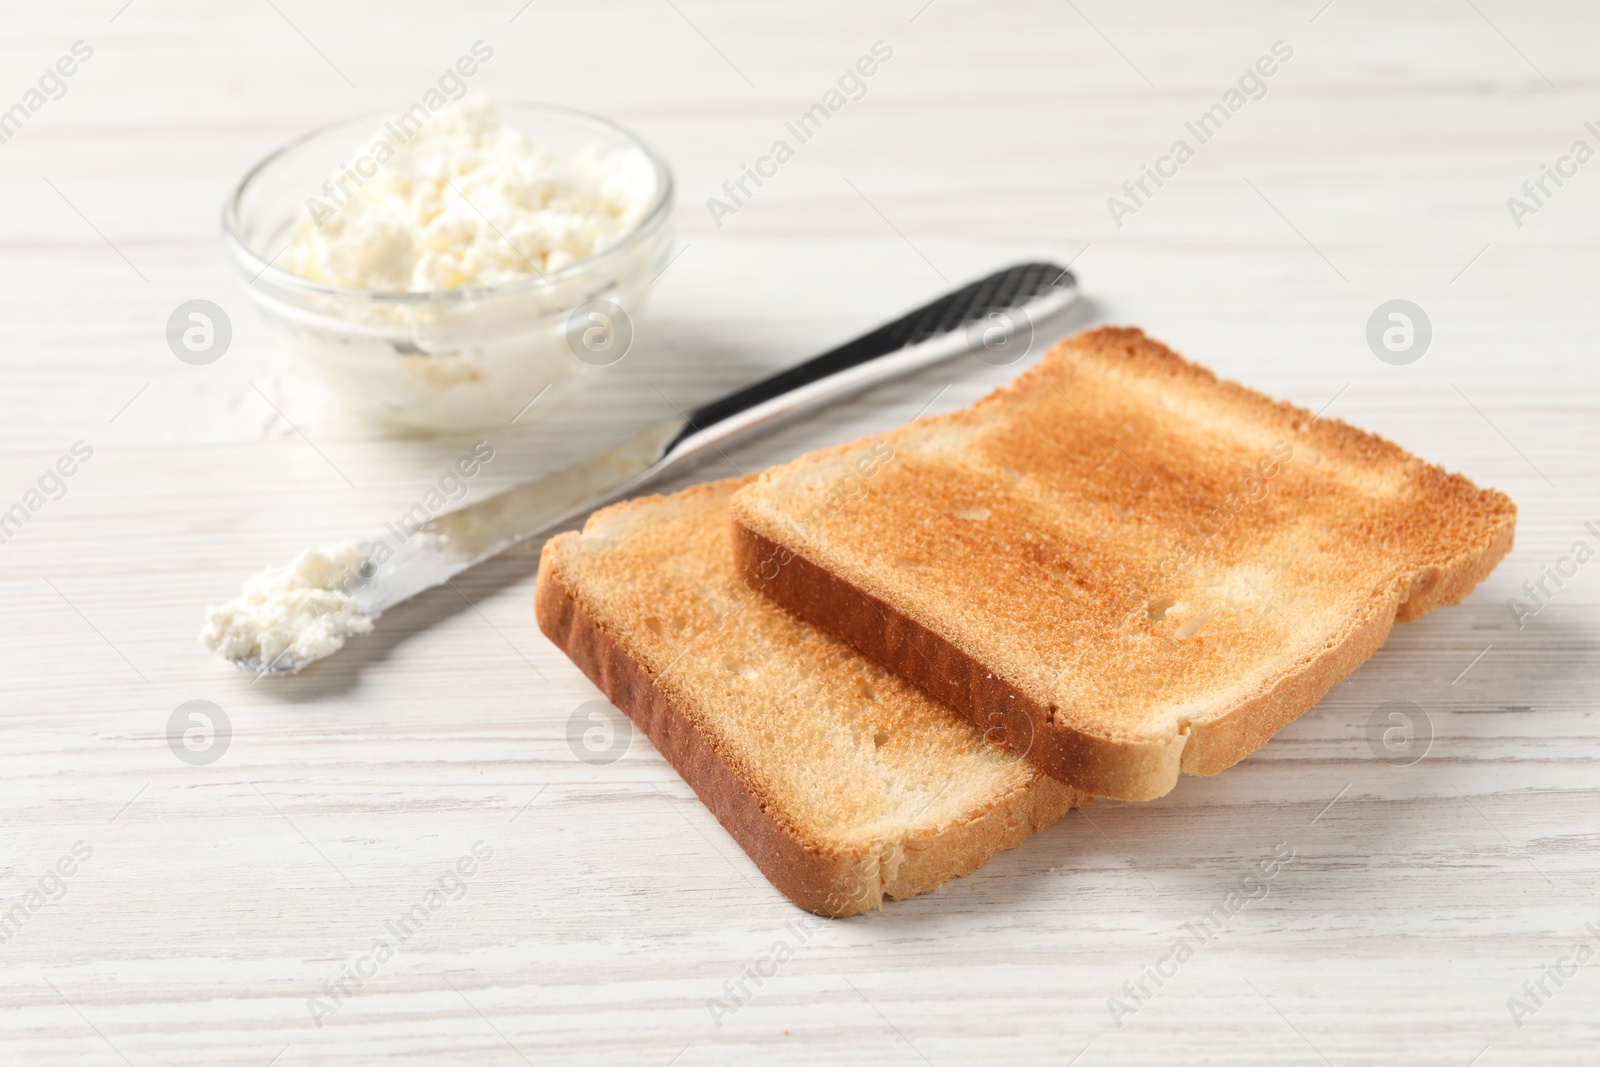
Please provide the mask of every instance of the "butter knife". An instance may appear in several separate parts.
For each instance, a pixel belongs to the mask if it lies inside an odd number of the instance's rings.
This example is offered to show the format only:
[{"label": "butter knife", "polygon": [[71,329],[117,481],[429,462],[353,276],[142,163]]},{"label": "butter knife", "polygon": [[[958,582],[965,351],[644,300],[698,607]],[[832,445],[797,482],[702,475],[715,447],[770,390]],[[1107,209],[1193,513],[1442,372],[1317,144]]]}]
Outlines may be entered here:
[{"label": "butter knife", "polygon": [[347,588],[312,589],[310,600],[295,605],[319,631],[319,640],[309,643],[279,634],[262,640],[240,631],[238,611],[224,619],[218,639],[216,618],[241,600],[211,610],[202,640],[242,669],[258,674],[291,674],[341,647],[345,637],[370,631],[371,621],[392,607],[525,540],[546,534],[703,460],[734,441],[765,433],[784,421],[868,387],[970,351],[993,363],[1014,363],[1031,346],[1035,325],[1066,308],[1077,296],[1076,279],[1067,269],[1045,261],[1019,264],[970,283],[842,345],[675,418],[655,424],[622,445],[566,469],[429,520],[408,534],[391,533],[359,544],[360,561]]}]

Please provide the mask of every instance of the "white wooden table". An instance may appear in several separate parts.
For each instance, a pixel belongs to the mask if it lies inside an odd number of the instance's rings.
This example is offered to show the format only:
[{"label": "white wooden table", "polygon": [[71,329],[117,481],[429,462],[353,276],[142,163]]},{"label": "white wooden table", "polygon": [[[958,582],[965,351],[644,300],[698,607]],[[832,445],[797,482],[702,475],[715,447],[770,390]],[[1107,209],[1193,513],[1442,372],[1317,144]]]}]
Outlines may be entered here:
[{"label": "white wooden table", "polygon": [[[0,1059],[9,1064],[678,1063],[1447,1064],[1593,1063],[1600,1040],[1600,974],[1564,963],[1578,945],[1600,950],[1599,562],[1584,565],[1519,629],[1506,603],[1600,521],[1600,376],[1594,368],[1600,162],[1587,163],[1516,227],[1505,202],[1600,120],[1593,48],[1600,13],[1576,2],[1309,0],[1273,4],[933,3],[756,5],[687,0],[396,5],[278,0],[72,0],[3,14],[0,107],[14,102],[79,39],[94,53],[0,150],[1,508],[10,508],[78,440],[94,453],[0,550],[0,916]],[[379,633],[302,677],[251,683],[196,646],[200,613],[260,567],[378,526],[413,503],[464,442],[387,437],[341,419],[285,373],[219,246],[218,207],[248,165],[306,128],[410,99],[479,38],[496,50],[474,87],[609,114],[660,146],[678,173],[681,256],[659,282],[635,349],[586,399],[499,435],[474,497],[557,467],[660,415],[812,353],[989,269],[1030,256],[1073,260],[1090,298],[1055,334],[1100,321],[1138,324],[1223,374],[1370,429],[1513,496],[1522,512],[1515,552],[1467,602],[1400,630],[1373,660],[1254,757],[1150,804],[1097,803],[937,893],[846,922],[808,920],[774,891],[645,740],[609,767],[580,763],[566,744],[567,718],[596,691],[536,630],[531,603],[537,544],[385,617]],[[972,400],[1015,373],[968,358],[872,393],[730,457],[743,470]],[[704,203],[880,39],[894,50],[870,84],[719,230]],[[1293,57],[1119,227],[1106,206],[1281,39]],[[1159,987],[1143,974],[1282,843],[1295,857]],[[233,319],[231,350],[205,368],[178,362],[162,337],[170,312],[195,297],[217,301]],[[1363,339],[1368,314],[1395,297],[1424,307],[1435,336],[1417,363],[1381,363]],[[232,734],[221,759],[189,766],[168,749],[168,717],[191,699],[225,708]],[[1411,703],[1432,744],[1411,766],[1378,759],[1368,724],[1385,705]],[[451,896],[388,959],[367,963],[372,944],[444,879]],[[783,939],[797,951],[730,1016],[707,1008]],[[350,965],[365,972],[318,1026],[312,1010]],[[1508,1000],[1543,979],[1546,995],[1515,1020]],[[475,846],[490,857],[450,881]]]}]

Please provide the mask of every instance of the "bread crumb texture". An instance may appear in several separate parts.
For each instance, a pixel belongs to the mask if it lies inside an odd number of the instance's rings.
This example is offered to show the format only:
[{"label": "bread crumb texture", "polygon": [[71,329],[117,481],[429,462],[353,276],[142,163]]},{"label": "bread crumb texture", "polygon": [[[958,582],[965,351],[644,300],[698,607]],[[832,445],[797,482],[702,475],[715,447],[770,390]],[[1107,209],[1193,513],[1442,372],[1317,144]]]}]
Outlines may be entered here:
[{"label": "bread crumb texture", "polygon": [[[967,871],[1065,812],[1077,796],[913,687],[749,589],[734,566],[726,502],[740,482],[727,481],[618,505],[593,515],[581,534],[565,534],[548,544],[541,565],[540,582],[557,582],[595,624],[643,671],[777,827],[819,861],[859,860],[875,883],[866,896],[905,896]],[[717,797],[701,795],[721,818]]]},{"label": "bread crumb texture", "polygon": [[[1516,513],[1511,499],[1422,461],[1386,440],[1219,379],[1133,329],[1104,328],[1064,341],[1014,383],[967,409],[806,457],[763,474],[734,498],[733,515],[742,526],[799,555],[928,630],[1047,710],[1052,723],[1114,741],[1170,739],[1223,719],[1297,675],[1308,695],[1245,732],[1243,750],[1211,754],[1206,774],[1239,759],[1371,653],[1390,625],[1463,597],[1509,550]],[[888,450],[894,455],[861,480],[862,458]]]}]

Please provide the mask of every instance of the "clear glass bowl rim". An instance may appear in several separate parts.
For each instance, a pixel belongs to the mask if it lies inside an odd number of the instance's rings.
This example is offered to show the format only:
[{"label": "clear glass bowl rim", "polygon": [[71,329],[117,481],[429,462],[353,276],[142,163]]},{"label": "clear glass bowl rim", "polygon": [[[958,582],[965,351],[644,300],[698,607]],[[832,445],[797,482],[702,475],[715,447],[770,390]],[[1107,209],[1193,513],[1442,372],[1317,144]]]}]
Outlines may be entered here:
[{"label": "clear glass bowl rim", "polygon": [[634,147],[650,161],[657,180],[657,195],[639,222],[612,245],[597,254],[578,261],[558,271],[483,285],[421,291],[378,290],[319,282],[279,267],[255,253],[245,241],[240,213],[241,202],[253,182],[270,166],[313,139],[338,128],[368,121],[375,123],[392,116],[392,111],[378,111],[351,117],[311,130],[270,153],[247,172],[227,200],[221,217],[225,245],[235,262],[250,275],[252,283],[262,280],[302,293],[368,303],[413,304],[476,300],[540,289],[581,277],[608,261],[629,252],[649,236],[672,210],[675,183],[669,166],[660,154],[631,131],[598,115],[567,107],[530,101],[495,100],[494,107],[525,113],[535,112],[598,128]]}]

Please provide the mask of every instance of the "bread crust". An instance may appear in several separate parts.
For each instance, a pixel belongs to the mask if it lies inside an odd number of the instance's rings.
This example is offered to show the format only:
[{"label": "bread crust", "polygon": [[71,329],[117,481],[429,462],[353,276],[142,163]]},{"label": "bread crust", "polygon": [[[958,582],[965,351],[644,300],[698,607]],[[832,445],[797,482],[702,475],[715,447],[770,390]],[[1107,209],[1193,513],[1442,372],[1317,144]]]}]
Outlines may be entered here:
[{"label": "bread crust", "polygon": [[858,651],[968,718],[992,741],[1018,751],[1051,777],[1071,784],[1089,794],[1124,799],[1144,799],[1164,793],[1176,777],[1183,746],[1181,738],[1153,744],[1096,737],[1050,721],[1049,710],[999,678],[958,647],[885,602],[861,590],[800,555],[733,520],[734,553],[747,582],[815,626],[843,639]]},{"label": "bread crust", "polygon": [[545,544],[536,584],[535,607],[540,628],[648,738],[773,884],[796,905],[826,917],[844,917],[878,909],[885,899],[901,899],[936,888],[949,878],[975,870],[1002,849],[1011,848],[1088,798],[1077,790],[1042,776],[1012,791],[972,820],[915,834],[888,851],[868,849],[840,854],[815,848],[786,831],[686,715],[561,580],[556,558],[565,539],[580,536],[569,532]]},{"label": "bread crust", "polygon": [[[1375,589],[1367,602],[1320,651],[1283,671],[1215,719],[1181,722],[1172,734],[1127,736],[1083,730],[994,674],[982,661],[911,616],[805,556],[797,546],[779,543],[743,520],[742,493],[732,504],[734,552],[747,582],[793,612],[924,690],[1021,753],[1048,775],[1097,795],[1129,800],[1157,798],[1175,787],[1180,771],[1210,776],[1236,763],[1309,708],[1381,646],[1396,621],[1410,621],[1437,607],[1458,602],[1501,561],[1513,543],[1515,508],[1492,490],[1509,513],[1502,525],[1461,538],[1460,551],[1451,558],[1418,568],[1392,588]],[[1319,422],[1300,409],[1264,397],[1193,364],[1135,330],[1107,328],[1063,342],[1093,348],[1119,348],[1147,374],[1202,384],[1296,424],[1329,445],[1391,460],[1412,458],[1391,442],[1330,419]],[[974,411],[998,403],[1044,370],[1035,367],[1010,387],[981,400]],[[1471,485],[1434,468],[1429,476]],[[857,448],[846,444],[826,453]]]}]

